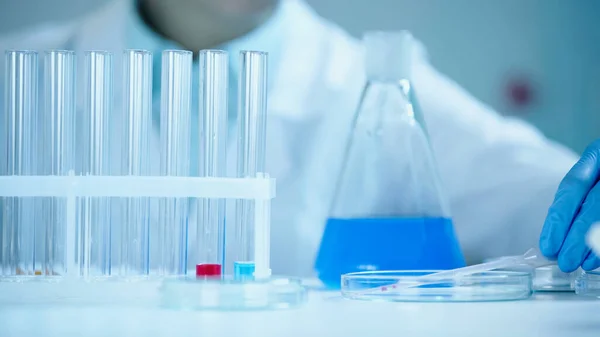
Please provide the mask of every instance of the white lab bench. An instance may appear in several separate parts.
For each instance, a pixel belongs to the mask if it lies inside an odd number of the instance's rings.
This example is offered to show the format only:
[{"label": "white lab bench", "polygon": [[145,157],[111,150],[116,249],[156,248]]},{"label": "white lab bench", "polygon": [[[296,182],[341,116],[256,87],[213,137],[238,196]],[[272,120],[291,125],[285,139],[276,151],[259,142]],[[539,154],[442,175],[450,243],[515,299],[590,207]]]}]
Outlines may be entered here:
[{"label": "white lab bench", "polygon": [[566,293],[538,293],[528,300],[518,301],[471,303],[395,303],[352,301],[341,298],[339,293],[311,290],[309,294],[307,303],[296,309],[273,311],[235,312],[196,312],[149,308],[86,307],[82,308],[59,306],[12,306],[0,305],[0,336],[166,336],[237,337],[241,336],[280,337],[330,337],[367,336],[371,337],[426,336],[527,337],[541,336],[546,337],[600,337],[600,300]]}]

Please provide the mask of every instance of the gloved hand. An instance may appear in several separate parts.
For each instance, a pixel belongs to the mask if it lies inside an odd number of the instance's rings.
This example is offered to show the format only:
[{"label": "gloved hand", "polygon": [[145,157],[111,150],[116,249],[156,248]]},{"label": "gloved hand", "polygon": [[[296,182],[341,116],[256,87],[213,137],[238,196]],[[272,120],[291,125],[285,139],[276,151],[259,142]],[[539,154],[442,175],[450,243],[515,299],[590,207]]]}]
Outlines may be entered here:
[{"label": "gloved hand", "polygon": [[558,265],[563,272],[573,272],[580,266],[585,270],[592,270],[600,267],[600,260],[585,243],[585,235],[592,224],[600,220],[600,184],[596,184],[600,177],[600,139],[587,147],[580,159],[567,174],[560,184],[553,203],[550,208],[540,236],[540,250],[547,258],[558,259]]}]

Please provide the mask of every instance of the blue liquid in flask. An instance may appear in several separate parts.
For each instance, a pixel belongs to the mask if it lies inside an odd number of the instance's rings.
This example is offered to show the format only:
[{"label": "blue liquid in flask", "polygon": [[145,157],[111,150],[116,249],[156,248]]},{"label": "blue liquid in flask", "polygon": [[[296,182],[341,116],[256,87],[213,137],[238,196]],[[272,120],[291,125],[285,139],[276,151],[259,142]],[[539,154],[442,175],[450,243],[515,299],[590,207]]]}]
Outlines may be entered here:
[{"label": "blue liquid in flask", "polygon": [[319,278],[327,288],[339,289],[341,284],[341,276],[346,273],[352,272],[378,270],[440,270],[464,267],[466,263],[454,231],[452,220],[447,218],[402,218],[382,218],[328,219],[315,265]]}]

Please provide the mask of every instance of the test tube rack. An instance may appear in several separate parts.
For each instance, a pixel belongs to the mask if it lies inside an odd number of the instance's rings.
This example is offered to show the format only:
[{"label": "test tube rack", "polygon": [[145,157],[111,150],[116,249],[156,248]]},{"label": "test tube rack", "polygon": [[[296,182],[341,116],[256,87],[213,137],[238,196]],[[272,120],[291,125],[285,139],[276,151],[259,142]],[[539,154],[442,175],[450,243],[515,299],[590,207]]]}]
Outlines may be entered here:
[{"label": "test tube rack", "polygon": [[236,310],[253,309],[276,309],[293,307],[305,302],[305,290],[297,279],[272,278],[269,263],[270,227],[270,213],[271,201],[275,196],[275,179],[260,173],[254,178],[217,178],[138,176],[77,176],[71,172],[68,176],[0,176],[0,197],[9,198],[51,197],[66,199],[67,255],[68,260],[74,262],[78,244],[74,234],[76,223],[76,204],[78,199],[87,197],[152,198],[199,198],[250,200],[254,202],[255,227],[256,234],[254,238],[255,256],[255,279],[251,281],[233,282],[225,280],[198,280],[193,277],[119,277],[89,278],[81,277],[78,264],[67,267],[68,274],[60,276],[25,275],[21,276],[0,276],[3,289],[0,293],[0,302],[7,304],[26,304],[53,303],[85,305],[113,304],[133,306],[156,306],[180,309],[232,309]]},{"label": "test tube rack", "polygon": [[[238,122],[238,171],[235,178],[227,177],[228,53],[217,50],[200,50],[199,113],[199,175],[191,173],[192,51],[168,50],[162,52],[159,146],[150,150],[153,131],[152,53],[142,50],[126,50],[123,54],[123,103],[121,112],[116,112],[113,91],[113,53],[106,51],[85,51],[83,85],[77,85],[75,51],[46,51],[44,59],[44,109],[38,109],[38,54],[34,51],[6,51],[5,109],[0,126],[0,157],[6,161],[0,167],[0,303],[34,303],[73,302],[77,304],[116,303],[123,305],[138,303],[147,306],[159,302],[168,307],[202,309],[250,309],[288,307],[303,303],[305,291],[298,280],[271,277],[270,260],[270,232],[271,202],[275,195],[275,180],[264,172],[265,160],[267,53],[252,51],[240,51],[240,106]],[[241,246],[233,261],[247,267],[238,273],[226,274],[225,245]],[[225,238],[225,200],[235,200],[234,238]],[[150,168],[151,153],[160,165],[159,173]],[[83,104],[77,100],[76,87],[83,88]],[[207,273],[197,271],[207,266],[216,267]],[[195,275],[189,271],[192,265],[196,266]]]},{"label": "test tube rack", "polygon": [[[76,262],[75,258],[77,246],[75,235],[76,221],[76,205],[78,198],[87,197],[103,197],[136,198],[142,197],[157,198],[200,198],[250,200],[254,201],[254,208],[255,234],[254,238],[255,258],[255,278],[260,279],[268,279],[271,275],[269,256],[270,236],[270,213],[271,201],[275,196],[275,179],[263,173],[257,174],[256,178],[227,178],[148,176],[77,176],[71,171],[68,176],[0,176],[0,197],[45,197],[62,198],[66,199],[67,261]],[[77,266],[73,265],[67,270],[68,274],[78,273]]]}]

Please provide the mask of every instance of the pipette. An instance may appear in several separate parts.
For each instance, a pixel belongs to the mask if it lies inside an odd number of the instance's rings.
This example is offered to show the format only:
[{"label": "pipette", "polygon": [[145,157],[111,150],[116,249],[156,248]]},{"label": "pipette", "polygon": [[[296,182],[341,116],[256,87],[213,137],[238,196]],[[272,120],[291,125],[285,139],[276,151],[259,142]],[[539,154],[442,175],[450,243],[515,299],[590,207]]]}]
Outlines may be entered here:
[{"label": "pipette", "polygon": [[475,265],[419,276],[414,278],[414,283],[407,283],[405,282],[368,289],[365,293],[388,292],[392,292],[399,289],[417,287],[432,284],[436,284],[442,281],[447,281],[470,275],[484,272],[496,269],[506,268],[524,265],[534,268],[542,267],[555,263],[545,258],[537,248],[533,248],[521,255],[503,257],[497,260]]}]

